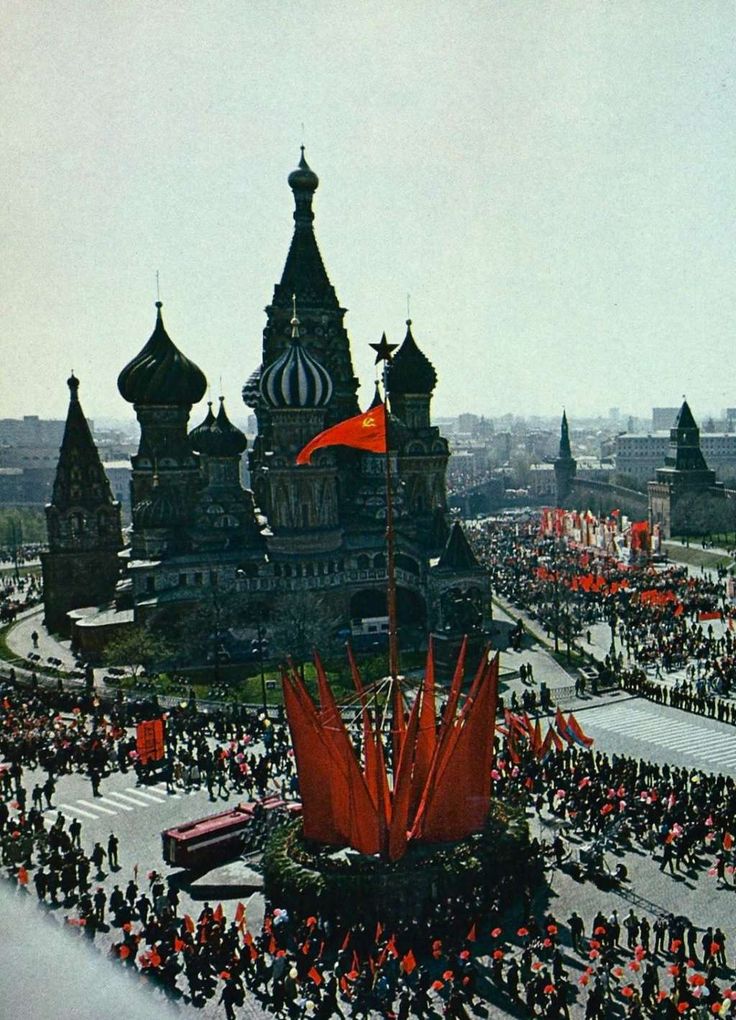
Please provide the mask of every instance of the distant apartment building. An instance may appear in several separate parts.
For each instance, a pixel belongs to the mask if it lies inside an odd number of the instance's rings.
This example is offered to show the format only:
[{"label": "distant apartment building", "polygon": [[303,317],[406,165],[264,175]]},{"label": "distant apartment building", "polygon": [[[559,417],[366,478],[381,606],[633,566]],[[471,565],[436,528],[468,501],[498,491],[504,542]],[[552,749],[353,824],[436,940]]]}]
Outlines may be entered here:
[{"label": "distant apartment building", "polygon": [[669,431],[673,426],[679,411],[679,407],[654,407],[652,410],[652,422],[651,427],[653,432],[657,432],[663,430]]},{"label": "distant apartment building", "polygon": [[[623,433],[615,438],[614,462],[616,474],[631,477],[638,483],[645,483],[655,478],[657,468],[663,467],[670,441],[670,432],[668,428],[647,433]],[[702,452],[709,467],[715,471],[720,480],[726,481],[736,478],[736,433],[712,432],[701,432],[700,441]]]},{"label": "distant apartment building", "polygon": [[128,523],[131,519],[130,485],[132,468],[130,458],[126,458],[121,460],[103,461],[103,468],[109,481],[114,500],[120,503],[122,512],[123,522]]},{"label": "distant apartment building", "polygon": [[[50,501],[65,425],[64,420],[46,420],[31,415],[18,419],[0,419],[0,505],[43,507]],[[95,437],[113,488],[123,507],[124,513],[129,516],[129,483],[131,467],[128,456],[135,448],[117,432],[106,432]],[[90,419],[89,426],[94,437],[94,424]]]}]

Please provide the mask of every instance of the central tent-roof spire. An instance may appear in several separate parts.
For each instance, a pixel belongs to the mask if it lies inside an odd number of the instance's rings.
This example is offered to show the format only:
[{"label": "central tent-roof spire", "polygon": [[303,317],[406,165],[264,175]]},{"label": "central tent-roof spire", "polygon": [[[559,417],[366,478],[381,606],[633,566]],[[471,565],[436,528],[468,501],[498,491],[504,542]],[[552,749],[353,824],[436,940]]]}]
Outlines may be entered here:
[{"label": "central tent-roof spire", "polygon": [[295,293],[301,305],[327,304],[331,309],[339,307],[338,300],[325,268],[313,229],[314,213],[312,207],[314,194],[319,185],[319,178],[307,163],[304,153],[304,146],[301,146],[301,157],[297,168],[289,174],[288,182],[294,196],[294,232],[281,279],[274,295],[274,303],[285,306]]}]

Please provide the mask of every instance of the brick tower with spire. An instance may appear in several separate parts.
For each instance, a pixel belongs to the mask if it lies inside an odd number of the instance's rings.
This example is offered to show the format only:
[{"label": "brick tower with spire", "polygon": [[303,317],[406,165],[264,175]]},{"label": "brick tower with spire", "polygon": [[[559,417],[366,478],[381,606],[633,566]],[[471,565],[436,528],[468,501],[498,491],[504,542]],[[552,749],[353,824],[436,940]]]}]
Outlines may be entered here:
[{"label": "brick tower with spire", "polygon": [[46,507],[48,550],[42,556],[45,622],[49,631],[67,634],[71,631],[67,613],[73,609],[105,603],[112,598],[120,572],[119,553],[123,546],[120,504],[113,499],[111,489],[78,397],[79,380],[72,374],[68,381],[70,400],[51,501]]},{"label": "brick tower with spire", "polygon": [[708,467],[700,445],[700,431],[695,421],[687,400],[684,400],[670,433],[670,443],[664,466],[656,470],[656,480],[649,483],[648,488],[650,521],[660,526],[662,537],[668,538],[672,535],[673,521],[677,532],[686,529],[689,523],[687,519],[694,511],[696,501],[707,520],[710,500],[721,500],[725,498],[724,484],[716,482],[716,472]]},{"label": "brick tower with spire", "polygon": [[570,494],[576,474],[577,461],[572,457],[569,434],[569,428],[566,413],[563,409],[558,455],[554,462],[554,467],[556,490],[556,505],[561,508]]}]

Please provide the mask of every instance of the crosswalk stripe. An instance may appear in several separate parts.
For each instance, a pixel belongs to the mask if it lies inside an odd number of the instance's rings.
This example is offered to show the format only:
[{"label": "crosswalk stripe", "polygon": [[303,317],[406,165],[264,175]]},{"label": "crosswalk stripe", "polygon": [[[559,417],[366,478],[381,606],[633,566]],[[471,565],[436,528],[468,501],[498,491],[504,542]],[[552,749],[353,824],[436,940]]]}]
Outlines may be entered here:
[{"label": "crosswalk stripe", "polygon": [[664,723],[660,716],[622,706],[614,718],[590,719],[593,731],[597,726],[602,731],[620,734],[633,740],[647,743],[691,757],[704,757],[718,767],[736,768],[736,752],[734,741],[730,736],[697,726],[693,727],[682,721],[667,719]]},{"label": "crosswalk stripe", "polygon": [[161,797],[155,796],[148,792],[141,789],[127,788],[129,792],[141,797],[146,798],[156,803],[162,803],[165,801],[165,797]]},{"label": "crosswalk stripe", "polygon": [[164,793],[168,797],[179,799],[181,798],[181,794],[175,792],[167,791],[164,784],[158,784],[152,789],[157,789],[159,792]]},{"label": "crosswalk stripe", "polygon": [[115,791],[115,796],[126,802],[134,805],[137,807],[149,808],[150,804],[146,801],[137,799],[126,793],[123,793],[119,791]]},{"label": "crosswalk stripe", "polygon": [[98,816],[75,806],[60,803],[58,806],[73,815],[80,815],[91,819],[98,820]]},{"label": "crosswalk stripe", "polygon": [[[109,799],[109,796],[100,798],[103,802],[113,806],[113,807],[118,808],[129,811],[133,811],[135,809],[124,804],[121,804],[114,800]],[[110,791],[110,796],[114,795],[112,791]]]},{"label": "crosswalk stripe", "polygon": [[[117,812],[104,807],[99,804],[92,804],[84,800],[80,799],[76,802],[83,805],[88,808],[102,812],[109,815],[116,815]],[[95,817],[94,815],[90,817]]]}]

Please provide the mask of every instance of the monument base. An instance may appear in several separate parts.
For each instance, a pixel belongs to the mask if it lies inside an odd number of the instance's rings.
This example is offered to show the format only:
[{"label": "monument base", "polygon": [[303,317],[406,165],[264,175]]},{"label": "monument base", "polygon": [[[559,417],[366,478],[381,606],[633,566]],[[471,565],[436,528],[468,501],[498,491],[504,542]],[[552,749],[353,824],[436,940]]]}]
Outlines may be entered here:
[{"label": "monument base", "polygon": [[454,897],[503,908],[517,895],[527,867],[529,838],[524,809],[494,800],[484,831],[454,843],[440,844],[410,843],[404,858],[393,863],[342,848],[305,841],[300,818],[285,825],[271,837],[263,857],[264,892],[274,906],[290,909],[300,916],[318,915],[346,926],[377,922],[397,924],[423,918],[436,910],[437,904]]},{"label": "monument base", "polygon": [[[464,638],[462,634],[455,635],[439,632],[441,633],[431,633],[437,670],[448,677],[448,683],[454,671]],[[473,676],[488,639],[485,634],[473,634],[468,637],[468,642],[466,658],[466,675]]]}]

